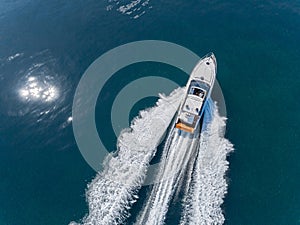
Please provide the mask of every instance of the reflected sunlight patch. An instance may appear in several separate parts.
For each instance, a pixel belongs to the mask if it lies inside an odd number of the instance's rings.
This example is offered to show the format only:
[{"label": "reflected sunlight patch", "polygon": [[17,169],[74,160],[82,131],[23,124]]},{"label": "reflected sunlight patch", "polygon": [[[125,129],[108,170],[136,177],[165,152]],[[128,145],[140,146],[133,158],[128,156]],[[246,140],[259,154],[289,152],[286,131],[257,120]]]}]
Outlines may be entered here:
[{"label": "reflected sunlight patch", "polygon": [[22,99],[27,100],[32,100],[32,101],[36,100],[40,100],[44,102],[50,102],[58,98],[59,94],[57,87],[51,84],[46,80],[37,79],[37,78],[33,76],[29,76],[23,87],[19,90],[19,94]]}]

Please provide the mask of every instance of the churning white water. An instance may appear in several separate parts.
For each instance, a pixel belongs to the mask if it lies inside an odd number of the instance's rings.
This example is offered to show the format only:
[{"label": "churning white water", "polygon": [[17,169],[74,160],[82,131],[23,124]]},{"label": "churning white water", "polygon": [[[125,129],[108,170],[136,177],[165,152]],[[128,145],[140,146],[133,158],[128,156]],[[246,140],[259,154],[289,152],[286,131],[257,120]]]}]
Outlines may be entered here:
[{"label": "churning white water", "polygon": [[[156,151],[158,145],[178,108],[183,95],[183,88],[174,90],[168,97],[161,95],[155,107],[140,112],[140,116],[134,119],[129,129],[122,132],[118,141],[118,155],[115,157],[108,156],[105,163],[104,170],[96,176],[92,182],[88,186],[86,196],[89,208],[89,212],[87,216],[82,219],[82,224],[107,225],[121,224],[128,216],[128,210],[138,197],[137,192],[143,184],[149,163]],[[70,224],[76,224],[74,221]]]},{"label": "churning white water", "polygon": [[202,128],[202,132],[196,131],[194,135],[181,132],[176,129],[171,132],[176,132],[170,144],[165,146],[164,153],[168,153],[165,164],[161,169],[160,175],[165,177],[161,182],[154,185],[151,191],[150,196],[143,209],[140,213],[135,224],[140,225],[144,224],[151,225],[155,225],[164,224],[170,202],[179,186],[182,186],[182,182],[185,182],[184,198],[182,202],[183,206],[182,218],[180,224],[184,225],[189,224],[223,224],[224,218],[221,207],[227,188],[225,177],[225,173],[228,168],[228,164],[226,157],[229,152],[233,150],[232,145],[228,140],[224,138],[225,118],[220,117],[215,104],[210,100],[206,109]]},{"label": "churning white water", "polygon": [[225,177],[225,174],[228,168],[228,162],[225,157],[233,150],[233,146],[228,140],[224,138],[225,124],[225,118],[219,116],[218,112],[216,107],[211,107],[208,115],[212,117],[208,124],[204,124],[207,126],[201,134],[200,139],[199,149],[197,150],[198,154],[195,165],[193,176],[187,192],[183,200],[183,204],[184,208],[180,224],[184,225],[188,224],[193,225],[204,225],[211,224],[218,225],[224,223],[224,216],[222,212],[221,205],[223,202],[224,197],[227,191],[227,185]]},{"label": "churning white water", "polygon": [[[205,112],[201,133],[198,129],[194,135],[172,128],[169,133],[163,151],[162,158],[157,179],[157,183],[153,184],[147,200],[136,219],[135,225],[155,225],[164,224],[171,200],[179,189],[184,186],[180,224],[184,225],[189,224],[193,225],[224,224],[224,217],[222,213],[221,205],[227,190],[225,175],[228,165],[226,157],[233,149],[232,145],[224,136],[226,118],[220,117],[215,103],[210,100]],[[175,114],[181,101],[184,89],[176,89],[169,97],[161,96],[155,107],[141,112],[139,117],[134,120],[129,130],[123,131],[118,140],[118,155],[114,157],[107,156],[105,169],[90,183],[86,194],[90,212],[82,219],[82,224],[105,225],[123,224],[125,220],[129,216],[128,212],[132,205],[138,198],[138,191],[144,182],[149,164],[163,135]]]}]

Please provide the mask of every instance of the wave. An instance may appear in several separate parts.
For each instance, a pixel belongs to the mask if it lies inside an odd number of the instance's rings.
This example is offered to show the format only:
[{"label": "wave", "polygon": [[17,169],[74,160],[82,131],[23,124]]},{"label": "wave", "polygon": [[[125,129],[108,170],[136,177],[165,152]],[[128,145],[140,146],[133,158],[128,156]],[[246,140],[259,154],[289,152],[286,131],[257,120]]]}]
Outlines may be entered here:
[{"label": "wave", "polygon": [[229,163],[226,159],[227,155],[233,150],[233,146],[224,136],[226,122],[226,118],[220,116],[216,106],[210,103],[209,110],[205,114],[204,121],[209,121],[206,125],[206,129],[200,134],[200,143],[192,180],[188,191],[183,199],[183,211],[180,223],[180,225],[185,225],[187,224],[192,225],[223,224],[225,219],[221,207],[224,197],[227,192],[227,185],[225,177],[225,174],[228,168]]},{"label": "wave", "polygon": [[225,173],[228,168],[228,163],[226,159],[227,154],[233,150],[232,144],[228,140],[224,138],[225,126],[225,118],[220,117],[215,103],[209,100],[206,109],[201,132],[197,131],[193,135],[173,129],[168,137],[172,137],[170,143],[165,146],[162,157],[165,159],[165,164],[161,166],[159,174],[163,177],[160,182],[155,184],[152,189],[146,203],[138,216],[135,224],[140,225],[144,224],[151,225],[161,225],[165,223],[167,215],[171,202],[175,202],[179,195],[181,189],[183,188],[184,196],[182,202],[182,215],[180,221],[180,225],[209,224],[223,224],[224,220],[221,207],[227,188],[225,177]]},{"label": "wave", "polygon": [[136,19],[140,17],[145,14],[148,9],[152,8],[149,4],[150,0],[122,0],[108,0],[109,4],[106,8],[108,12],[109,11],[115,8],[117,9],[115,10],[119,12],[122,14],[130,16],[132,19]]},{"label": "wave", "polygon": [[80,224],[107,225],[113,225],[122,224],[125,219],[129,216],[129,210],[133,203],[138,199],[137,192],[143,184],[150,161],[155,153],[158,145],[169,125],[180,104],[183,94],[183,88],[179,88],[172,92],[168,97],[161,95],[155,107],[140,112],[140,116],[134,119],[129,129],[123,131],[118,140],[118,152],[116,156],[109,155],[105,161],[104,170],[96,176],[88,186],[86,197],[89,209],[89,213],[84,217],[80,223],[71,222],[70,225]]},{"label": "wave", "polygon": [[[198,129],[194,135],[172,128],[166,140],[162,155],[162,159],[155,184],[154,183],[142,209],[137,217],[135,224],[164,225],[171,202],[178,198],[181,189],[183,190],[182,209],[180,225],[190,225],[223,224],[225,219],[221,207],[227,188],[225,176],[228,166],[227,156],[233,149],[233,145],[224,137],[226,122],[226,118],[220,116],[216,104],[210,100],[206,108],[201,133]],[[144,183],[151,159],[156,154],[156,149],[176,112],[181,101],[184,88],[173,91],[169,97],[161,95],[155,107],[141,112],[139,117],[135,118],[130,127],[122,132],[118,140],[118,151],[115,158],[110,154],[105,161],[104,170],[96,176],[88,186],[86,196],[89,208],[89,212],[82,220],[80,224],[89,225],[113,225],[122,224],[130,216],[129,210],[138,198],[138,191]],[[79,223],[71,222],[70,225],[74,225]]]},{"label": "wave", "polygon": [[198,139],[194,135],[186,133],[182,134],[179,130],[175,129],[171,132],[176,132],[172,140],[170,146],[165,146],[164,151],[165,163],[161,165],[161,168],[159,174],[163,177],[160,177],[160,182],[155,184],[152,189],[151,193],[146,205],[143,209],[136,222],[137,225],[143,224],[152,225],[163,224],[166,214],[168,210],[169,204],[174,193],[182,183],[185,172],[191,158],[198,144]]}]

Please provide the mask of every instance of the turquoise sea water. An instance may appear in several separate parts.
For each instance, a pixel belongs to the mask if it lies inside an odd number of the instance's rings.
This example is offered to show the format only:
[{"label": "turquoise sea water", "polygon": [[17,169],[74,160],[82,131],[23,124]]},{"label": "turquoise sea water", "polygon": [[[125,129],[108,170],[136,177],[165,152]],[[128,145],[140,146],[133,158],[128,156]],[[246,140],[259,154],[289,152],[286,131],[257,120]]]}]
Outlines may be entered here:
[{"label": "turquoise sea water", "polygon": [[[0,2],[0,225],[54,225],[67,224],[73,220],[80,220],[88,211],[84,196],[87,184],[96,174],[82,158],[74,140],[70,118],[74,92],[83,73],[94,60],[108,50],[128,42],[149,39],[170,41],[186,47],[201,56],[213,50],[218,60],[218,80],[225,96],[228,118],[226,135],[235,146],[235,152],[229,156],[230,168],[228,175],[229,188],[223,207],[227,225],[300,225],[300,159],[299,118],[300,108],[298,99],[300,82],[300,3],[296,1],[159,1],[151,0],[140,9],[136,6],[129,15],[120,12],[115,1],[74,0],[70,1],[13,0]],[[108,118],[110,113],[109,109],[115,96],[124,85],[137,78],[154,74],[166,77],[176,73],[176,82],[185,85],[185,75],[171,67],[153,63],[126,68],[118,73],[110,80],[101,94],[96,110],[97,119],[101,116]],[[56,87],[52,101],[24,97],[24,88],[34,85],[29,77],[35,77],[43,88]],[[99,135],[104,139],[107,148],[114,149],[116,139],[107,118],[102,127],[98,126]],[[139,109],[153,105],[155,99],[145,99],[134,106],[131,112],[133,117]],[[120,1],[119,5],[125,5],[131,1]],[[169,219],[168,224],[174,224]]]}]

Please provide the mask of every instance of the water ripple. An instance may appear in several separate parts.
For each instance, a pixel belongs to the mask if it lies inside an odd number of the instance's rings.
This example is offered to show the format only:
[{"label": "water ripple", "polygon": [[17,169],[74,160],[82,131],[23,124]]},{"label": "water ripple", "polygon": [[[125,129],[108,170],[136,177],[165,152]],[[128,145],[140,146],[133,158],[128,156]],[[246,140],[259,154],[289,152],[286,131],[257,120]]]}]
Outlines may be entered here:
[{"label": "water ripple", "polygon": [[130,18],[135,19],[137,19],[146,13],[147,11],[148,10],[152,8],[153,7],[149,4],[150,0],[130,0],[132,1],[124,0],[110,0],[108,1],[109,5],[106,7],[107,11],[110,11],[114,9],[122,14],[130,16]]}]

